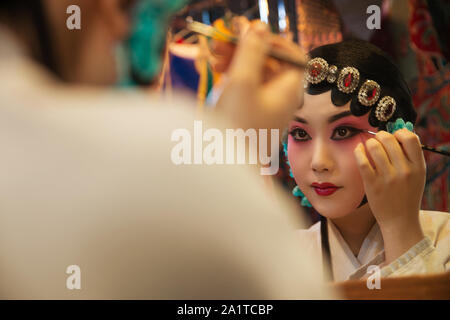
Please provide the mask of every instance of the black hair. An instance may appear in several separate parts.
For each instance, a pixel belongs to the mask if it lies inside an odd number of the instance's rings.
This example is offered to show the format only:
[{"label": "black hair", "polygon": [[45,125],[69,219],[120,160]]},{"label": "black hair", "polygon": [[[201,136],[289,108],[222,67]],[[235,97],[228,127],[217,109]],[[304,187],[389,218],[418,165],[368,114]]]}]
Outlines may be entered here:
[{"label": "black hair", "polygon": [[373,127],[377,127],[381,130],[386,130],[386,122],[378,120],[375,115],[376,104],[371,107],[367,107],[361,104],[358,100],[358,92],[362,84],[367,80],[377,81],[381,88],[380,100],[383,96],[390,96],[394,98],[396,102],[396,111],[388,121],[394,121],[398,118],[414,123],[416,122],[417,114],[414,108],[410,90],[399,69],[388,55],[382,50],[366,41],[360,40],[347,40],[338,43],[321,46],[312,50],[309,55],[311,59],[317,57],[325,59],[329,65],[336,65],[339,73],[343,67],[353,67],[359,70],[360,76],[359,84],[351,94],[344,93],[340,91],[335,83],[329,83],[325,80],[317,84],[309,84],[308,88],[306,92],[312,95],[320,94],[331,90],[331,99],[333,104],[338,107],[347,104],[351,99],[350,110],[354,116],[361,116],[367,114],[370,110],[369,122]]},{"label": "black hair", "polygon": [[3,17],[8,16],[16,18],[22,15],[26,12],[27,8],[27,6],[32,2],[30,1],[23,1],[17,0],[19,1],[1,1],[0,4],[0,12]]},{"label": "black hair", "polygon": [[57,76],[61,77],[55,63],[53,47],[51,44],[50,28],[45,15],[44,5],[43,5],[42,0],[17,0],[13,1],[0,1],[0,22],[12,23],[16,23],[18,24],[23,23],[23,20],[28,20],[31,24],[36,33],[36,36],[38,40],[39,48],[37,48],[37,52],[33,52],[34,58]]}]

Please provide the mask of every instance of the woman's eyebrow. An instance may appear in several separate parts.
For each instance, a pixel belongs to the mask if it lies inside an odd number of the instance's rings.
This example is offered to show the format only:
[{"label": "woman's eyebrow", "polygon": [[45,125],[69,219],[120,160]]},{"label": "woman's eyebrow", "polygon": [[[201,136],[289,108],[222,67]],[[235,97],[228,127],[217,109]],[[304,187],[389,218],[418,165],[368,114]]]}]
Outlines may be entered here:
[{"label": "woman's eyebrow", "polygon": [[334,115],[330,117],[329,116],[328,123],[330,123],[334,122],[344,117],[346,117],[352,115],[351,111],[345,111],[344,112],[337,114]]},{"label": "woman's eyebrow", "polygon": [[[344,111],[344,112],[337,114],[334,115],[330,117],[329,116],[328,123],[330,123],[334,122],[344,117],[350,116],[354,114],[351,113],[351,111]],[[296,116],[294,116],[294,121],[306,124],[308,124],[308,122],[303,118]]]},{"label": "woman's eyebrow", "polygon": [[294,119],[294,121],[306,124],[308,124],[308,122],[303,118],[296,116],[295,115],[293,121]]}]

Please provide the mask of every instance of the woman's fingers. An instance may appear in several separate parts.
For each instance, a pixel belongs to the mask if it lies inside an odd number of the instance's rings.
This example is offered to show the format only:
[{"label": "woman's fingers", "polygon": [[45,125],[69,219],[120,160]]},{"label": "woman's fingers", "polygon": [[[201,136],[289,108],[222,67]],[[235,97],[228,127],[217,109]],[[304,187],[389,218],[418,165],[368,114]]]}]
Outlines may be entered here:
[{"label": "woman's fingers", "polygon": [[216,72],[223,73],[227,71],[232,60],[236,48],[234,44],[232,44],[217,40],[213,40],[211,47],[211,51],[215,59],[214,64],[213,62],[213,67]]},{"label": "woman's fingers", "polygon": [[256,87],[262,80],[262,68],[265,62],[268,49],[268,44],[264,40],[264,36],[267,32],[267,26],[261,23],[259,24],[255,24],[243,37],[238,46],[233,60],[230,67],[230,78],[242,84],[247,87]]},{"label": "woman's fingers", "polygon": [[407,159],[398,141],[395,136],[385,131],[379,131],[375,137],[382,145],[389,159],[392,166],[398,171],[402,172],[408,169],[409,164]]},{"label": "woman's fingers", "polygon": [[[364,154],[364,148],[359,145],[355,150],[355,155],[360,168],[363,164],[365,169],[359,171],[365,172],[364,179],[373,176],[374,180],[379,177],[383,177],[383,180],[388,183],[396,181],[410,181],[411,177],[420,174],[422,177],[426,172],[426,166],[420,142],[417,136],[413,133],[406,130],[399,130],[393,135],[383,131],[378,132],[375,137],[365,141],[367,154]],[[374,168],[369,166],[371,162],[367,159],[367,155],[373,162]],[[371,169],[373,169],[374,175],[371,175]]]},{"label": "woman's fingers", "polygon": [[420,141],[417,135],[410,131],[406,129],[402,129],[395,132],[394,135],[399,142],[400,142],[405,153],[407,158],[413,165],[422,167],[425,163],[424,157]]},{"label": "woman's fingers", "polygon": [[375,169],[377,173],[382,175],[387,176],[392,174],[393,168],[389,158],[381,142],[376,139],[372,138],[366,141],[366,148],[372,159],[375,165]]},{"label": "woman's fingers", "polygon": [[246,33],[253,23],[260,23],[260,21],[258,20],[250,21],[244,16],[236,16],[238,17],[233,17],[231,21],[232,26],[231,29],[233,33],[239,36],[241,36]]},{"label": "woman's fingers", "polygon": [[364,145],[360,142],[356,148],[355,147],[354,153],[358,166],[361,175],[364,181],[368,182],[369,184],[373,183],[374,180],[376,176],[376,173],[374,169],[370,163],[366,153]]},{"label": "woman's fingers", "polygon": [[230,65],[233,58],[233,53],[232,53],[228,55],[221,56],[213,52],[213,54],[210,60],[211,65],[214,71],[220,73],[224,73],[228,71]]},{"label": "woman's fingers", "polygon": [[219,40],[213,40],[212,43],[211,47],[213,54],[223,57],[224,56],[232,56],[234,53],[235,49],[235,45],[231,43],[226,42]]}]

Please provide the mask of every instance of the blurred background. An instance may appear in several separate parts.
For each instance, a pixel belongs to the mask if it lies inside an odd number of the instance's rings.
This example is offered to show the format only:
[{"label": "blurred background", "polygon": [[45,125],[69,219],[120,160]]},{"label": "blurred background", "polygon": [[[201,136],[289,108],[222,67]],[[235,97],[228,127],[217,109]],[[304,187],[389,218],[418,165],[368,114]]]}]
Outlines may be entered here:
[{"label": "blurred background", "polygon": [[[190,91],[197,95],[200,110],[205,107],[212,106],[220,91],[222,75],[212,70],[210,62],[212,57],[208,45],[208,40],[202,39],[186,30],[184,22],[187,17],[210,25],[220,23],[227,27],[232,17],[236,15],[246,16],[249,20],[259,19],[269,24],[273,32],[292,37],[304,50],[308,51],[318,46],[351,38],[364,39],[378,46],[391,55],[402,71],[411,89],[418,116],[416,129],[423,143],[450,151],[450,66],[448,62],[450,58],[450,0],[241,0],[194,0],[187,3],[170,25],[165,48],[161,48],[162,71],[156,81],[149,81],[152,70],[145,70],[146,52],[140,41],[129,42],[130,57],[122,59],[125,65],[121,85],[137,85],[155,88],[169,94],[175,88]],[[450,180],[449,171],[450,161],[441,155],[425,152],[428,168],[426,186],[421,209],[430,210],[449,211],[450,195],[449,184]],[[366,21],[374,14],[366,11],[370,5],[376,5],[380,10],[380,29],[369,29]],[[283,165],[278,176],[283,185],[291,191],[294,183],[289,176],[287,168]],[[143,14],[135,29],[142,31],[147,26],[151,34],[152,30]],[[318,218],[317,214],[311,209],[310,216],[313,222]],[[283,151],[279,156],[284,157]]]}]

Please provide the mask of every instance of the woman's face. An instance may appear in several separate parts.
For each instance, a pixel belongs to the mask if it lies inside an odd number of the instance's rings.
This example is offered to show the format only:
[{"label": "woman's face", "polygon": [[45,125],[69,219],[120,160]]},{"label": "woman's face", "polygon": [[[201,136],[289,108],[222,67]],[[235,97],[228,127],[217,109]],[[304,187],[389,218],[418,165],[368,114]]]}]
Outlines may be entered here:
[{"label": "woman's face", "polygon": [[[337,107],[331,102],[331,90],[319,95],[313,95],[305,94],[304,105],[295,115],[289,126],[288,149],[288,156],[292,171],[297,184],[313,206],[319,213],[329,218],[337,218],[342,217],[354,211],[361,204],[365,193],[362,181],[353,152],[358,144],[372,138],[370,134],[358,132],[354,129],[364,129],[377,132],[377,128],[371,126],[368,122],[369,113],[358,118],[350,113],[350,102],[343,106]],[[314,184],[323,184],[330,183],[337,187],[332,188],[314,187]]]}]

